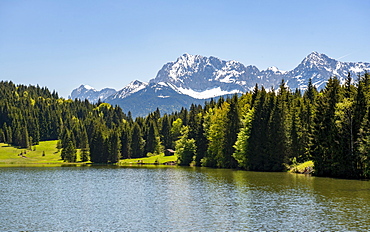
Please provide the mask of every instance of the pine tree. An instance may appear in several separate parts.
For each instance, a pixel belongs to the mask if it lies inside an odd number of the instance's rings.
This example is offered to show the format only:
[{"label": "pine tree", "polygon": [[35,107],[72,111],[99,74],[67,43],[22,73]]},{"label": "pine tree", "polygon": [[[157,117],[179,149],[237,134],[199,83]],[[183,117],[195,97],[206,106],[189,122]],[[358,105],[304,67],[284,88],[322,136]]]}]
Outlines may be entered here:
[{"label": "pine tree", "polygon": [[339,101],[340,96],[339,95],[340,87],[338,78],[330,78],[322,94],[317,97],[317,101],[316,112],[314,120],[314,126],[312,144],[310,148],[311,153],[315,166],[315,174],[319,176],[334,176],[338,166],[338,160],[336,159],[336,155],[340,150],[338,138],[338,133],[335,121],[335,109],[336,105]]},{"label": "pine tree", "polygon": [[237,136],[237,139],[234,146],[235,150],[233,156],[238,163],[238,167],[245,169],[249,169],[249,162],[248,158],[249,154],[248,155],[249,146],[248,142],[251,134],[252,121],[254,116],[254,108],[252,108],[245,114],[243,119],[242,121],[242,125],[243,125],[239,132]]},{"label": "pine tree", "polygon": [[161,140],[165,149],[170,148],[172,148],[172,143],[171,130],[171,126],[167,114],[165,114],[162,119],[161,133]]},{"label": "pine tree", "polygon": [[362,124],[360,130],[359,136],[357,140],[357,144],[356,151],[358,160],[357,168],[360,174],[361,179],[362,178],[370,178],[370,110],[368,106],[367,111]]},{"label": "pine tree", "polygon": [[149,124],[149,128],[146,139],[145,148],[145,153],[159,153],[160,144],[158,132],[156,131],[155,124],[153,121],[150,121]]},{"label": "pine tree", "polygon": [[30,148],[31,144],[30,142],[30,138],[28,132],[27,127],[23,127],[23,133],[21,135],[20,147],[23,148]]},{"label": "pine tree", "polygon": [[92,141],[90,147],[90,161],[94,163],[107,163],[108,157],[106,157],[105,140],[102,129],[100,126],[98,126],[95,131],[92,137]]},{"label": "pine tree", "polygon": [[208,148],[208,143],[204,127],[204,119],[202,113],[199,113],[197,116],[197,126],[195,136],[195,143],[196,147],[195,158],[195,165],[197,166],[201,166],[202,162],[202,160],[207,152]]},{"label": "pine tree", "polygon": [[4,129],[0,129],[0,143],[5,143],[6,137],[5,138],[5,134],[3,130]]},{"label": "pine tree", "polygon": [[268,136],[266,151],[266,157],[263,168],[264,171],[282,171],[284,168],[283,162],[284,164],[287,160],[287,153],[288,151],[287,140],[284,117],[284,109],[282,105],[282,99],[277,98],[272,111],[271,116],[268,122]]},{"label": "pine tree", "polygon": [[271,107],[271,103],[274,99],[273,91],[268,95],[263,87],[263,88],[259,91],[254,104],[254,115],[251,121],[251,127],[250,136],[248,140],[248,162],[250,170],[259,171],[266,171],[265,164],[268,160],[266,156],[267,154],[268,128],[268,121],[269,121],[272,108]]},{"label": "pine tree", "polygon": [[62,155],[60,156],[64,157],[64,161],[71,162],[76,162],[76,150],[74,146],[72,141],[70,140],[66,143],[66,147],[62,149]]},{"label": "pine tree", "polygon": [[229,103],[230,101],[229,107],[226,114],[225,127],[225,138],[223,148],[223,150],[222,167],[227,168],[235,168],[237,167],[237,163],[233,155],[235,151],[234,145],[237,140],[237,134],[239,133],[240,127],[240,119],[238,109],[238,100],[237,95],[235,95],[230,99]]},{"label": "pine tree", "polygon": [[120,153],[121,145],[118,133],[116,131],[112,131],[110,135],[107,140],[109,141],[108,144],[109,144],[108,151],[109,151],[108,162],[113,163],[117,163],[119,160],[121,154]]},{"label": "pine tree", "polygon": [[132,139],[131,128],[129,123],[125,123],[122,129],[121,130],[121,138],[120,136],[121,142],[121,158],[125,159],[127,158],[131,158],[131,154],[132,150],[131,149],[132,143]]},{"label": "pine tree", "polygon": [[85,162],[89,160],[89,146],[87,133],[85,128],[83,128],[81,135],[81,162]]},{"label": "pine tree", "polygon": [[13,143],[13,134],[11,129],[9,125],[8,127],[5,121],[3,128],[5,129],[5,135],[6,137],[5,142],[10,145],[11,144]]},{"label": "pine tree", "polygon": [[144,157],[144,153],[145,141],[142,137],[142,133],[141,128],[140,128],[138,123],[134,123],[132,134],[131,153],[131,158],[139,158]]}]

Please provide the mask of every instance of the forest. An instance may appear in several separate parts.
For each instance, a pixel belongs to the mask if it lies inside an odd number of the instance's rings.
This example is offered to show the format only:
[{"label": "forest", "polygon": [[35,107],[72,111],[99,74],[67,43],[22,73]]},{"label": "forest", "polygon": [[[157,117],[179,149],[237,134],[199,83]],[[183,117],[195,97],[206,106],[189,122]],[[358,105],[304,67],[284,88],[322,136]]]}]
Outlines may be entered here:
[{"label": "forest", "polygon": [[[133,119],[130,112],[124,113],[120,107],[101,102],[94,104],[85,101],[60,98],[55,91],[51,92],[46,87],[18,85],[7,81],[0,82],[0,141],[17,147],[28,149],[41,141],[58,140],[58,147],[61,151],[61,159],[67,162],[117,163],[120,159],[145,157],[149,155],[162,153],[166,149],[176,150],[179,165],[188,165],[219,168],[235,168],[254,171],[284,171],[288,165],[313,160],[315,175],[322,176],[359,179],[370,177],[370,75],[366,73],[353,79],[349,74],[343,86],[336,77],[331,78],[323,89],[318,91],[310,80],[306,91],[290,90],[283,80],[278,89],[266,89],[257,85],[253,90],[241,95],[236,95],[207,102],[203,105],[191,105],[189,109],[183,108],[181,111],[162,115],[158,109],[146,116]],[[81,149],[81,160],[76,160],[76,149]]]}]

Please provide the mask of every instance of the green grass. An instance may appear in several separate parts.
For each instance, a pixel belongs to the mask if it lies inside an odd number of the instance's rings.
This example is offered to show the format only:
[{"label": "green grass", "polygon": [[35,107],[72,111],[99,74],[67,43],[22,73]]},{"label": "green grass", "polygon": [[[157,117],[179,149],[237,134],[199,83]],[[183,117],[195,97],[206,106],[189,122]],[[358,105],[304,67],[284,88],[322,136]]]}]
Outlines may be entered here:
[{"label": "green grass", "polygon": [[176,155],[168,156],[164,156],[164,153],[159,154],[161,155],[156,155],[148,157],[131,159],[124,159],[120,160],[119,165],[134,164],[138,164],[142,163],[147,164],[152,164],[156,163],[161,164],[168,162],[175,162],[177,161],[177,157]]},{"label": "green grass", "polygon": [[[39,144],[34,146],[30,149],[22,149],[10,146],[4,143],[0,143],[0,164],[19,164],[42,163],[64,163],[60,158],[60,153],[56,147],[58,141],[54,140],[55,141],[44,141]],[[43,153],[45,154],[43,157]]]},{"label": "green grass", "polygon": [[291,167],[289,171],[289,172],[296,173],[304,173],[306,169],[306,168],[310,167],[313,168],[314,166],[314,165],[313,161],[309,161],[299,164],[296,165]]},{"label": "green grass", "polygon": [[[67,163],[60,159],[61,152],[56,148],[57,146],[57,140],[52,141],[43,141],[39,143],[39,145],[32,146],[31,149],[26,149],[22,148],[22,149],[15,147],[9,146],[8,144],[0,143],[0,166],[15,165],[22,165],[49,164],[60,165]],[[79,155],[80,151],[77,149],[77,160],[79,160]]]},{"label": "green grass", "polygon": [[[43,141],[29,149],[22,149],[10,146],[4,143],[0,143],[0,166],[15,166],[13,165],[28,166],[43,165],[45,164],[53,166],[59,166],[69,164],[60,159],[61,152],[56,148],[57,144],[57,139],[52,141]],[[164,156],[164,152],[158,155],[143,158],[133,159],[126,159],[120,160],[119,165],[136,164],[140,163],[149,164],[154,164],[156,163],[161,164],[169,162],[177,161],[177,156]],[[80,159],[80,151],[78,148],[77,153],[77,161],[81,160]],[[86,164],[84,163],[77,163],[80,164]],[[45,156],[42,154],[45,153]]]}]

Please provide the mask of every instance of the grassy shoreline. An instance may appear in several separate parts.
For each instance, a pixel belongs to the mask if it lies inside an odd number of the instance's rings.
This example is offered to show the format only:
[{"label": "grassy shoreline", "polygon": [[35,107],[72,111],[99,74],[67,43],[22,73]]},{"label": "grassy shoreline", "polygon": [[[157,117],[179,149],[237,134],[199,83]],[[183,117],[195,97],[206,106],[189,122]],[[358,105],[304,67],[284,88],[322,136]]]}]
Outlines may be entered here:
[{"label": "grassy shoreline", "polygon": [[[81,162],[67,163],[60,159],[61,152],[57,149],[57,140],[53,140],[51,141],[43,141],[29,149],[18,148],[7,145],[9,144],[0,143],[0,167],[58,167],[95,165],[90,162]],[[163,165],[167,164],[174,165],[177,161],[177,155],[165,156],[163,152],[162,154],[140,158],[126,159],[122,159],[114,165],[121,166],[144,166]],[[288,172],[295,173],[310,173],[306,170],[313,170],[313,161],[308,161],[301,164],[297,164],[290,167]],[[80,151],[77,149],[77,160],[80,160]]]},{"label": "grassy shoreline", "polygon": [[[72,166],[79,166],[92,165],[92,162],[81,162],[67,163],[60,159],[61,152],[57,148],[57,140],[50,141],[43,141],[39,143],[39,145],[32,146],[30,149],[20,148],[7,145],[9,144],[0,143],[0,167],[49,167]],[[119,161],[116,165],[121,166],[144,165],[162,165],[168,163],[175,163],[177,160],[177,156],[166,156],[165,157],[163,153],[159,155],[155,155],[147,157],[131,159],[123,159]],[[77,160],[81,159],[80,158],[80,150],[77,150]]]},{"label": "grassy shoreline", "polygon": [[297,164],[292,166],[289,170],[288,172],[293,173],[308,174],[312,174],[314,170],[314,165],[313,161],[305,161],[307,162]]}]

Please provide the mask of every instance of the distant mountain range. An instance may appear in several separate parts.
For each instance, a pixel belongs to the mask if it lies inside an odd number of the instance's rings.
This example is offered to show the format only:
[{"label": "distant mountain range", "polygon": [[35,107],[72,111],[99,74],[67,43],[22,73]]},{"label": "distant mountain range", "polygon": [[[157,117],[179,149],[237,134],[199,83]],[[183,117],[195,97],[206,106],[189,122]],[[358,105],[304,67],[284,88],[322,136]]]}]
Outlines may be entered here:
[{"label": "distant mountain range", "polygon": [[238,93],[242,93],[252,90],[256,84],[263,86],[268,89],[272,87],[277,89],[283,78],[291,89],[297,89],[306,90],[309,78],[311,78],[314,85],[319,89],[323,88],[330,77],[337,76],[340,80],[343,83],[349,72],[354,77],[365,72],[370,72],[370,63],[356,62],[341,62],[331,58],[324,54],[312,52],[295,68],[290,71],[282,71],[275,67],[271,67],[266,70],[260,70],[254,65],[245,66],[241,63],[236,61],[225,61],[215,57],[205,57],[198,55],[193,55],[185,54],[181,56],[174,62],[170,62],[164,65],[158,72],[157,76],[147,83],[136,80],[131,83],[119,91],[109,88],[103,89],[99,91],[87,85],[82,85],[72,91],[70,98],[87,99],[91,102],[96,102],[99,100],[115,105],[119,105],[126,112],[130,111],[134,117],[139,116],[144,116],[153,111],[159,108],[162,113],[170,113],[183,107],[188,108],[192,103],[197,104],[202,104],[206,101],[216,97]]}]

